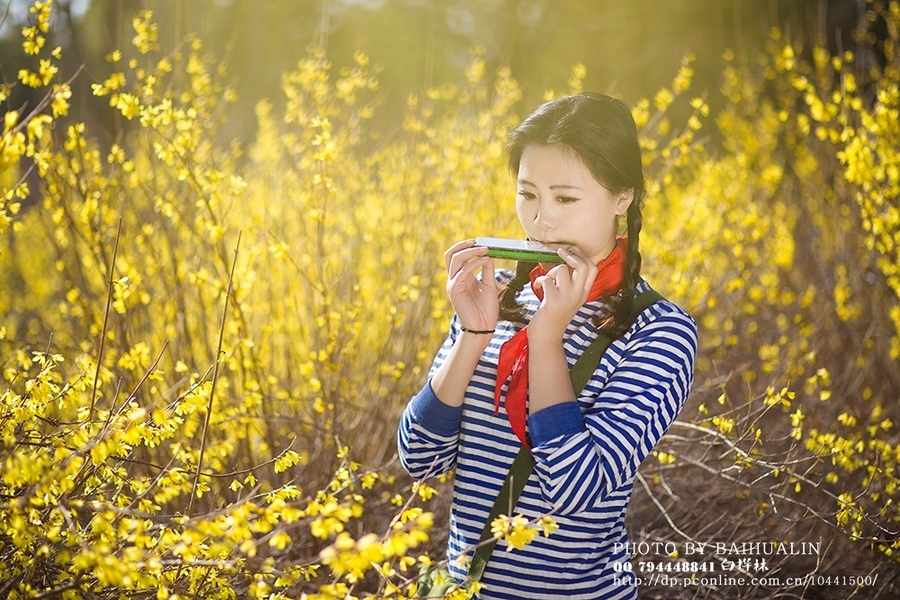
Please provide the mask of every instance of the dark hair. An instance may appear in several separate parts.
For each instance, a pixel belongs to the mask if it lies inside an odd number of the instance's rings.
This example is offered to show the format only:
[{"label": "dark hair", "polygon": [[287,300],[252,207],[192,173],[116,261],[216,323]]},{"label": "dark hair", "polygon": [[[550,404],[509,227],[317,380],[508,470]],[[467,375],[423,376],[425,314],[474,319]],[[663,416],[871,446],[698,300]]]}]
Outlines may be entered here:
[{"label": "dark hair", "polygon": [[[598,182],[615,195],[633,190],[634,197],[628,209],[626,218],[628,242],[622,290],[604,299],[611,310],[598,315],[595,322],[600,330],[614,337],[621,335],[630,325],[631,306],[640,268],[639,236],[642,226],[641,208],[645,192],[640,149],[635,124],[629,107],[622,101],[605,95],[587,93],[562,97],[542,104],[510,132],[508,143],[510,170],[517,176],[523,150],[530,145],[561,144],[574,151]],[[515,297],[524,287],[535,264],[520,262],[517,266],[515,276],[501,291],[501,318],[524,323],[526,319]]]}]

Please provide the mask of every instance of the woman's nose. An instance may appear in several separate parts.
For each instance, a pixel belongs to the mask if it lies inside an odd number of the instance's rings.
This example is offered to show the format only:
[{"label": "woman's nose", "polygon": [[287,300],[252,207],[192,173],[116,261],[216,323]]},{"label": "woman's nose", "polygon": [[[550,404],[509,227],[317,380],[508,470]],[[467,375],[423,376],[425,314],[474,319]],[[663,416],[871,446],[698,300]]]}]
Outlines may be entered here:
[{"label": "woman's nose", "polygon": [[551,228],[556,225],[556,218],[551,206],[544,205],[539,207],[534,218],[535,225],[543,229]]}]

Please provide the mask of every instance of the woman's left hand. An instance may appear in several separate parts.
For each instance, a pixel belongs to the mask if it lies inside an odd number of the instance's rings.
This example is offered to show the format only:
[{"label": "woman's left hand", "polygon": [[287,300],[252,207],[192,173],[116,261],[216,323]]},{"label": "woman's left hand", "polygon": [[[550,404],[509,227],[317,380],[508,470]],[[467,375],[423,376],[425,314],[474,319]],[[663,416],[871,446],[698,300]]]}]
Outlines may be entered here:
[{"label": "woman's left hand", "polygon": [[535,287],[543,289],[544,298],[528,326],[530,343],[554,342],[559,343],[570,321],[587,299],[598,270],[596,265],[576,247],[560,248],[558,253],[565,263],[554,266],[544,276],[536,278]]}]

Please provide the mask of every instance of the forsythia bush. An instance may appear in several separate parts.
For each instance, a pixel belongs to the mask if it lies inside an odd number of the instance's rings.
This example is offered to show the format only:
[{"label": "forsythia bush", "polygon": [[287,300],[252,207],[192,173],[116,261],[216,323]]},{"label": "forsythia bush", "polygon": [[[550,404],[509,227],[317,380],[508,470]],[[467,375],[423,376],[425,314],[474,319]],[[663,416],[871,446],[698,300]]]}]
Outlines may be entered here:
[{"label": "forsythia bush", "polygon": [[[47,47],[51,1],[36,1],[22,47],[30,66],[0,88],[5,110],[0,151],[0,354],[3,382],[0,392],[0,594],[7,597],[412,598],[417,575],[439,560],[446,482],[410,482],[395,465],[395,430],[401,407],[421,383],[450,316],[439,255],[453,240],[476,235],[517,235],[504,149],[506,129],[519,120],[521,92],[506,69],[489,75],[477,54],[458,85],[445,85],[410,97],[401,131],[379,131],[372,123],[380,101],[377,67],[359,52],[350,66],[334,67],[320,47],[283,77],[283,101],[258,101],[256,140],[223,140],[216,127],[233,94],[198,39],[190,37],[175,49],[160,49],[151,12],[135,15],[132,48],[109,50],[113,74],[92,86],[93,95],[120,113],[127,129],[113,144],[68,117],[71,89],[58,64],[62,49]],[[838,540],[829,548],[859,572],[897,569],[900,448],[897,437],[900,347],[900,69],[900,3],[871,3],[872,15],[888,24],[884,64],[859,73],[853,56],[803,49],[774,30],[766,56],[749,66],[725,56],[719,110],[692,89],[691,58],[686,58],[671,86],[635,106],[650,183],[642,245],[647,279],[698,318],[702,345],[693,400],[642,471],[633,509],[634,540]],[[553,530],[552,515],[534,524],[510,515],[495,522],[494,532],[514,548]],[[9,106],[15,85],[29,88],[43,100],[31,108]],[[573,67],[569,91],[581,91],[584,69]]]}]

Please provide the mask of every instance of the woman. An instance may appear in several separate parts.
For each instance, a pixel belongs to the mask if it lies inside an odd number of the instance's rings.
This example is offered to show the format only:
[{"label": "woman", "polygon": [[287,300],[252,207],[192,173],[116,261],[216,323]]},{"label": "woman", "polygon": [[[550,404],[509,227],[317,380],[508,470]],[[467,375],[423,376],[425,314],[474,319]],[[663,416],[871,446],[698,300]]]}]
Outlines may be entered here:
[{"label": "woman", "polygon": [[[639,239],[644,188],[640,152],[634,121],[626,104],[605,95],[581,94],[547,102],[524,120],[509,136],[510,167],[517,180],[516,212],[526,237],[556,248],[563,264],[518,264],[516,272],[496,271],[486,249],[467,239],[452,245],[444,256],[448,293],[455,311],[448,336],[431,367],[428,382],[407,406],[399,427],[400,458],[412,477],[432,476],[455,469],[448,552],[451,575],[460,583],[467,578],[467,561],[454,558],[471,555],[515,456],[524,443],[534,457],[534,467],[512,512],[533,519],[550,514],[560,528],[520,549],[506,552],[503,543],[492,553],[481,578],[480,599],[567,598],[637,598],[637,588],[630,571],[625,515],[637,468],[672,423],[689,394],[697,345],[696,324],[686,312],[668,301],[659,301],[632,319],[632,299],[650,286],[640,278]],[[585,386],[577,395],[569,377],[569,368],[601,332],[614,339]],[[626,220],[627,237],[616,236],[619,218]]]}]

